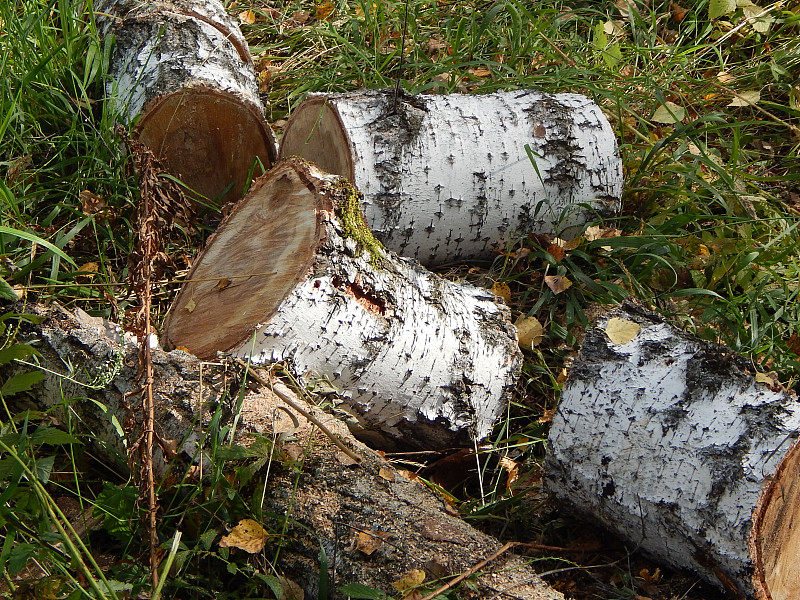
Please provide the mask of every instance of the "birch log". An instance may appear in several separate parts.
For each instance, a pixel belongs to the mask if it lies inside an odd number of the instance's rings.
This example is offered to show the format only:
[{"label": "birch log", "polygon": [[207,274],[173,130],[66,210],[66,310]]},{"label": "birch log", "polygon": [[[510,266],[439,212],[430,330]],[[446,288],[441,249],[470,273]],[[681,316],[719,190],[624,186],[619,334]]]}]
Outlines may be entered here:
[{"label": "birch log", "polygon": [[249,49],[236,23],[216,0],[176,0],[172,2],[141,2],[137,0],[100,0],[94,3],[100,29],[116,36],[107,92],[126,124],[135,124],[135,134],[164,164],[170,172],[203,197],[218,204],[240,199],[252,171],[259,161],[266,171],[274,161],[277,153],[274,135],[265,120]]},{"label": "birch log", "polygon": [[748,371],[748,363],[725,348],[714,346],[682,332],[640,308],[630,305],[605,317],[587,333],[579,359],[566,382],[550,434],[547,463],[549,488],[560,498],[649,553],[674,566],[694,570],[710,582],[741,598],[787,600],[800,597],[800,571],[796,565],[800,542],[794,520],[800,511],[798,480],[800,407],[795,396],[756,381]]},{"label": "birch log", "polygon": [[281,156],[299,155],[317,163],[324,170],[347,177],[364,194],[363,209],[370,226],[388,249],[431,266],[456,261],[494,258],[496,251],[505,249],[512,233],[552,233],[569,238],[586,220],[614,213],[620,209],[622,171],[613,130],[597,105],[587,98],[576,94],[548,94],[528,89],[480,96],[459,95],[400,97],[395,104],[393,92],[376,91],[329,95],[313,95],[298,107],[287,124],[280,151]]},{"label": "birch log", "polygon": [[[301,585],[307,598],[321,598],[320,549],[326,550],[330,599],[343,600],[349,597],[336,589],[355,582],[394,595],[393,583],[414,568],[424,572],[426,587],[438,587],[437,579],[456,577],[499,549],[502,544],[452,515],[452,510],[433,490],[394,471],[379,454],[355,440],[341,421],[308,404],[280,381],[270,381],[272,389],[310,413],[362,459],[356,467],[331,441],[279,396],[247,377],[235,363],[205,363],[181,351],[152,350],[157,443],[153,458],[160,473],[169,468],[172,476],[189,484],[202,485],[189,468],[202,459],[207,431],[216,407],[222,415],[217,425],[224,428],[235,422],[236,443],[247,445],[254,435],[277,439],[282,451],[273,455],[277,464],[282,453],[292,457],[293,468],[271,468],[263,501],[264,525],[271,531],[286,531],[286,544],[281,546],[280,559],[267,567]],[[75,418],[122,468],[130,445],[141,431],[125,427],[128,437],[118,433],[140,410],[142,392],[136,345],[125,344],[109,322],[78,312],[74,315],[56,308],[37,305],[21,309],[46,319],[39,325],[24,324],[19,338],[34,345],[46,376],[28,393],[29,407],[78,426]],[[536,574],[529,561],[506,552],[480,570],[470,581],[470,598],[487,600],[500,597],[530,600],[563,600],[562,594],[550,587]],[[6,364],[0,379],[34,369],[28,365]],[[3,398],[8,405],[23,404],[22,394]],[[190,528],[183,531],[186,544],[197,543]],[[359,539],[375,537],[369,549]],[[163,448],[171,454],[163,461]]]},{"label": "birch log", "polygon": [[254,184],[248,196],[237,205],[208,242],[170,310],[163,329],[164,341],[171,347],[182,347],[202,358],[216,357],[218,351],[250,358],[257,363],[287,361],[305,384],[322,379],[339,392],[340,407],[355,416],[359,436],[384,449],[399,447],[435,448],[464,444],[486,436],[504,407],[520,369],[521,356],[507,308],[494,303],[495,297],[483,289],[452,283],[422,269],[416,261],[398,258],[375,243],[359,212],[357,191],[342,178],[324,173],[304,161],[296,159],[280,163]]}]

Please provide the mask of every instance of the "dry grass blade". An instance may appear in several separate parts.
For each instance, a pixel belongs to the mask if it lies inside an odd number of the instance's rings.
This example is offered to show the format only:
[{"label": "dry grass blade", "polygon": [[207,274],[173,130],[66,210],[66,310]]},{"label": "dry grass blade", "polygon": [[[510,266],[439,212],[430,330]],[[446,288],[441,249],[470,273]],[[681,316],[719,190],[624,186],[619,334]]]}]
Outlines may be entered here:
[{"label": "dry grass blade", "polygon": [[139,178],[141,198],[137,213],[137,244],[132,256],[128,284],[138,299],[138,306],[134,320],[134,327],[139,343],[140,380],[142,384],[142,434],[129,451],[129,460],[133,459],[138,450],[141,463],[140,482],[140,498],[146,498],[147,505],[151,584],[155,590],[158,586],[158,545],[157,514],[159,509],[155,489],[153,466],[153,454],[155,435],[155,424],[153,388],[153,370],[150,341],[153,331],[151,316],[152,295],[151,282],[170,261],[164,250],[165,238],[176,218],[188,222],[191,216],[191,210],[179,186],[172,180],[160,177],[163,171],[153,153],[141,143],[131,139],[121,127],[121,134],[134,159],[134,167]]}]

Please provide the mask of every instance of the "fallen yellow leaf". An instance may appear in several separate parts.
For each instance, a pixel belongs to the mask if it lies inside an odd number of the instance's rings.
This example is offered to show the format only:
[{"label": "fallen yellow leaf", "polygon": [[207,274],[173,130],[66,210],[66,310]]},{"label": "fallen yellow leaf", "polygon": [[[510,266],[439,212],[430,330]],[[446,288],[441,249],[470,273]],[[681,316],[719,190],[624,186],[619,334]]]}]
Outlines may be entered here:
[{"label": "fallen yellow leaf", "polygon": [[491,290],[493,294],[503,299],[506,304],[511,304],[511,292],[510,288],[506,283],[500,282],[495,282]]},{"label": "fallen yellow leaf", "polygon": [[238,16],[241,23],[245,24],[254,24],[256,20],[255,14],[252,10],[248,10],[242,11]]},{"label": "fallen yellow leaf", "polygon": [[409,571],[399,579],[392,583],[393,587],[399,592],[403,592],[412,588],[417,587],[425,581],[425,571],[418,569],[414,569]]},{"label": "fallen yellow leaf", "polygon": [[328,18],[334,10],[335,6],[333,1],[328,0],[328,1],[323,2],[316,7],[315,18],[319,20],[324,20]]},{"label": "fallen yellow leaf", "polygon": [[544,327],[536,317],[521,317],[515,324],[517,329],[518,341],[520,347],[529,349],[540,344],[543,338]]},{"label": "fallen yellow leaf", "polygon": [[251,554],[259,553],[264,547],[269,535],[260,523],[252,519],[242,519],[233,529],[230,534],[223,536],[219,543],[219,547],[235,547]]},{"label": "fallen yellow leaf", "polygon": [[638,333],[642,326],[632,321],[616,317],[614,317],[608,320],[605,329],[607,335],[613,344],[624,344],[632,340]]}]

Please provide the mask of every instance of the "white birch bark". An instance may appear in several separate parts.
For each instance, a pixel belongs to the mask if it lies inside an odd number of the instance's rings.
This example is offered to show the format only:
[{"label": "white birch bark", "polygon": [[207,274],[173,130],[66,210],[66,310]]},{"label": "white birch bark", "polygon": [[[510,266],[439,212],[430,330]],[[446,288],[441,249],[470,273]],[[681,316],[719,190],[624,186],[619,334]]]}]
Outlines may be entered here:
[{"label": "white birch bark", "polygon": [[[748,537],[758,546],[778,534],[774,521],[762,519],[759,531],[754,526],[754,513],[761,497],[777,513],[796,510],[797,494],[766,494],[782,461],[798,453],[791,447],[800,427],[800,408],[795,397],[756,382],[747,369],[748,363],[724,348],[712,346],[674,328],[650,313],[631,305],[607,315],[587,334],[581,353],[564,388],[548,441],[548,488],[580,512],[631,541],[633,545],[676,567],[690,569],[738,597],[795,599],[800,593],[800,575],[794,565],[788,586],[792,593],[764,596],[753,579],[759,558],[748,547]],[[614,318],[642,325],[637,335],[625,343],[613,343],[607,334],[608,322]],[[773,558],[773,564],[793,565],[797,548],[790,554]],[[771,572],[760,589],[768,589]]]},{"label": "white birch bark", "polygon": [[140,2],[136,0],[100,0],[94,4],[100,30],[115,37],[107,94],[125,123],[136,126],[135,133],[167,166],[172,174],[180,178],[192,189],[212,200],[223,194],[225,201],[238,200],[257,158],[268,169],[277,157],[274,135],[266,122],[248,46],[237,24],[216,0],[176,0],[172,2]]},{"label": "white birch bark", "polygon": [[348,177],[364,195],[363,211],[376,236],[391,250],[430,265],[469,260],[494,258],[496,251],[505,249],[512,233],[549,233],[569,238],[588,220],[615,213],[620,207],[622,171],[613,130],[597,105],[587,98],[576,94],[549,94],[528,89],[477,96],[460,95],[400,97],[395,109],[394,92],[370,91],[328,95],[312,95],[292,114],[281,144],[280,156],[301,155],[327,171]]},{"label": "white birch bark", "polygon": [[[253,190],[233,210],[207,244],[170,311],[164,327],[164,341],[172,347],[183,347],[202,358],[215,356],[218,351],[252,359],[256,363],[286,361],[305,384],[322,379],[338,391],[339,408],[352,414],[360,437],[385,449],[395,446],[433,448],[464,444],[486,436],[503,410],[520,369],[521,356],[507,308],[495,303],[495,296],[483,289],[452,283],[422,269],[416,261],[402,259],[377,247],[366,249],[341,225],[342,206],[354,189],[338,177],[325,174],[304,161],[283,161],[254,185]],[[356,212],[358,198],[351,198]]]}]

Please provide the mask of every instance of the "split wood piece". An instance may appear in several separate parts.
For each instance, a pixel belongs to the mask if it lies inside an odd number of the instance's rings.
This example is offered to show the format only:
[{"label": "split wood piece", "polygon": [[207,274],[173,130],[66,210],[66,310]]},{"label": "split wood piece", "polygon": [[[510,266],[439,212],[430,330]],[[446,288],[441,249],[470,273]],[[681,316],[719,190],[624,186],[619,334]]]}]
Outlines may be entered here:
[{"label": "split wood piece", "polygon": [[[333,589],[357,583],[395,595],[392,584],[414,569],[425,573],[425,584],[435,588],[437,578],[457,577],[503,548],[498,541],[464,523],[442,499],[423,484],[407,479],[388,465],[379,454],[355,440],[342,421],[306,403],[287,387],[273,380],[274,393],[249,379],[242,392],[243,368],[218,362],[206,363],[182,351],[165,352],[153,348],[157,446],[155,459],[163,474],[169,460],[170,476],[201,486],[190,468],[202,461],[205,470],[212,468],[208,459],[203,460],[205,434],[217,407],[221,407],[219,427],[227,428],[236,421],[236,443],[246,445],[257,435],[276,440],[275,460],[292,460],[293,468],[271,468],[264,497],[265,527],[271,531],[284,531],[287,544],[281,548],[280,561],[273,566],[280,574],[303,586],[306,598],[320,598],[320,547],[325,549],[332,598],[345,599],[344,595]],[[54,419],[61,418],[88,432],[115,465],[124,469],[126,449],[141,432],[131,431],[128,438],[120,436],[118,423],[125,423],[138,410],[137,395],[124,395],[139,388],[138,350],[134,344],[125,344],[113,325],[102,319],[37,305],[24,307],[20,311],[45,318],[39,325],[24,324],[20,339],[35,344],[46,377],[29,392],[4,399],[15,409],[47,410]],[[559,592],[549,587],[525,560],[506,552],[481,569],[471,581],[471,597],[487,600],[504,596],[529,600],[564,600]],[[363,459],[357,466],[300,414],[282,400],[287,397],[328,428]],[[9,376],[35,368],[15,363],[4,366]],[[96,384],[88,387],[77,382],[91,379]]]},{"label": "split wood piece", "polygon": [[202,358],[215,358],[220,351],[261,363],[286,361],[305,385],[323,381],[337,391],[341,409],[351,413],[360,437],[383,449],[415,447],[429,449],[468,444],[489,434],[515,383],[522,361],[508,309],[495,303],[494,295],[483,289],[452,283],[422,269],[417,262],[385,252],[371,236],[358,209],[359,194],[344,178],[324,173],[302,159],[283,161],[255,182],[248,196],[237,204],[207,243],[170,310],[163,328],[163,341],[170,347],[181,347]]},{"label": "split wood piece", "polygon": [[252,173],[270,169],[276,158],[276,144],[273,133],[266,122],[248,46],[235,22],[215,0],[176,0],[172,2],[141,2],[137,0],[101,0],[94,3],[100,29],[115,36],[107,91],[126,124],[136,123],[134,132],[139,140],[150,148],[172,174],[205,198],[200,202],[220,204],[240,199]]},{"label": "split wood piece", "polygon": [[702,341],[671,326],[652,313],[630,304],[603,317],[587,334],[580,355],[567,380],[550,432],[547,461],[548,487],[559,498],[571,503],[578,511],[631,541],[635,546],[676,567],[692,569],[708,581],[741,598],[784,600],[800,597],[800,572],[796,565],[800,542],[795,521],[800,515],[799,455],[800,407],[795,396],[756,381],[748,371],[749,363],[728,350]]},{"label": "split wood piece", "polygon": [[374,91],[311,96],[295,110],[286,127],[280,150],[281,157],[298,155],[314,162],[326,171],[347,177],[364,195],[363,209],[369,225],[387,248],[401,255],[413,257],[430,266],[458,261],[491,259],[506,248],[513,233],[546,233],[572,238],[588,220],[616,213],[620,207],[622,170],[614,133],[599,107],[586,97],[574,94],[549,94],[528,89],[477,96],[459,95],[401,96],[395,104],[394,91]]}]

